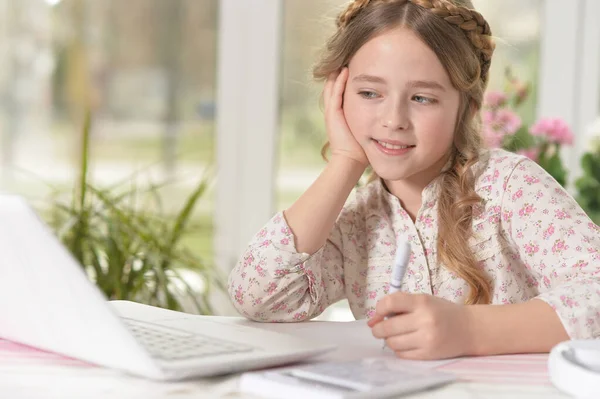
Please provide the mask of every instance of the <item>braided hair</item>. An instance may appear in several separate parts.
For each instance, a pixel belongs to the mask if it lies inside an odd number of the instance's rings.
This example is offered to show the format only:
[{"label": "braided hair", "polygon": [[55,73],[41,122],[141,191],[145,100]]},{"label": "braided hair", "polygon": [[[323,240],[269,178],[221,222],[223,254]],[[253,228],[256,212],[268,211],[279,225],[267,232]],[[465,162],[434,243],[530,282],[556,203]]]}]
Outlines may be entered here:
[{"label": "braided hair", "polygon": [[[481,79],[487,83],[488,75],[492,57],[495,47],[490,27],[482,15],[474,9],[456,4],[449,0],[401,0],[391,1],[387,0],[387,2],[392,2],[398,5],[409,2],[419,6],[430,11],[447,22],[460,28],[466,35],[474,47],[479,53],[481,64]],[[365,9],[369,4],[379,2],[386,2],[386,0],[355,0],[350,3],[346,9],[338,17],[336,22],[339,30],[347,26],[361,10]]]}]

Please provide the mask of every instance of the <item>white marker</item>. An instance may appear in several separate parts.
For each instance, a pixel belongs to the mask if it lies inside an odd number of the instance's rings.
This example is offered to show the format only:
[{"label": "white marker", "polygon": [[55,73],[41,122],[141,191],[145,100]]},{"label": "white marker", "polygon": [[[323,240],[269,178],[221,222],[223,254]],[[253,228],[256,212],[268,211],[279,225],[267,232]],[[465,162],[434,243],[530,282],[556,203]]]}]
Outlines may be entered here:
[{"label": "white marker", "polygon": [[[406,272],[410,257],[411,249],[410,243],[401,235],[399,235],[397,243],[396,254],[391,274],[391,278],[388,295],[399,291],[405,274]],[[383,348],[385,348],[385,339],[384,341]]]},{"label": "white marker", "polygon": [[389,291],[389,295],[400,290],[401,284],[407,269],[408,263],[410,258],[411,248],[410,243],[403,236],[399,236],[397,244],[396,254],[391,276]]}]

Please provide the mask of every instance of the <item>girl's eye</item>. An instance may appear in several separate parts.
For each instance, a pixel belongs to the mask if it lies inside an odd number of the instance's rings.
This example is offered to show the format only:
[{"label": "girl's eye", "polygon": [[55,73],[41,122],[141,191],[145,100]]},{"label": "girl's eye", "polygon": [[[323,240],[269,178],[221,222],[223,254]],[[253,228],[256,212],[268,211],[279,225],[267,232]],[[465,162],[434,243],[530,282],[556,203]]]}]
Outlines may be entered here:
[{"label": "girl's eye", "polygon": [[413,100],[419,103],[424,104],[431,104],[435,103],[436,100],[429,98],[416,95],[418,96],[413,96]]},{"label": "girl's eye", "polygon": [[362,97],[366,99],[373,99],[378,97],[378,94],[374,92],[370,91],[360,91],[358,94]]}]

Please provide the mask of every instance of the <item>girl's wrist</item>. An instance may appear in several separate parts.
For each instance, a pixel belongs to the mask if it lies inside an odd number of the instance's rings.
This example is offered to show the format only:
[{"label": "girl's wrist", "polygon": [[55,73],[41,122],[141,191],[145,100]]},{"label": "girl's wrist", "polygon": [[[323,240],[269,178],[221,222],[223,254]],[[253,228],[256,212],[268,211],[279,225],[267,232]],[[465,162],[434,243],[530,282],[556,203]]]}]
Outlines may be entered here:
[{"label": "girl's wrist", "polygon": [[487,352],[485,347],[485,343],[487,338],[485,330],[482,326],[482,320],[478,317],[478,313],[477,311],[478,305],[464,305],[465,317],[466,342],[465,355],[468,356],[484,356]]},{"label": "girl's wrist", "polygon": [[328,163],[331,167],[336,168],[342,169],[348,174],[354,178],[358,181],[366,169],[368,165],[350,156],[343,154],[332,154],[330,158]]}]

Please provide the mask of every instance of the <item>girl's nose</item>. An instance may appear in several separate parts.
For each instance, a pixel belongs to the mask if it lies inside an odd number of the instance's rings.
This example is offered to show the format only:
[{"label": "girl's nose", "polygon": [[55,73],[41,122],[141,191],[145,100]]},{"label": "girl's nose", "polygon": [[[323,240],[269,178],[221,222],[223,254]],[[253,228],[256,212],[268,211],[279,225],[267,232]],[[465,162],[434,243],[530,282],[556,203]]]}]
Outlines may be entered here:
[{"label": "girl's nose", "polygon": [[406,107],[402,104],[391,104],[383,115],[382,114],[381,125],[384,127],[393,130],[404,130],[408,128],[409,124],[409,119],[406,111]]},{"label": "girl's nose", "polygon": [[382,126],[393,130],[402,130],[406,129],[408,124],[404,119],[400,120],[400,119],[396,120],[392,119],[389,119],[382,121]]}]

